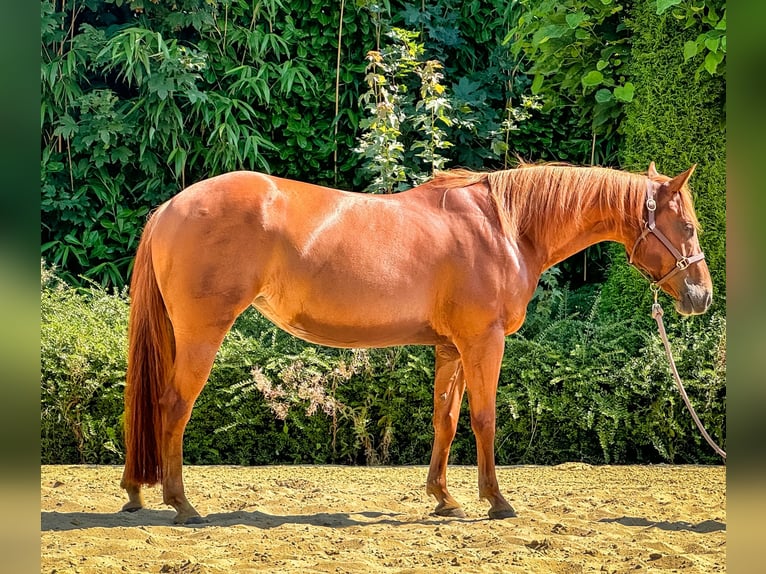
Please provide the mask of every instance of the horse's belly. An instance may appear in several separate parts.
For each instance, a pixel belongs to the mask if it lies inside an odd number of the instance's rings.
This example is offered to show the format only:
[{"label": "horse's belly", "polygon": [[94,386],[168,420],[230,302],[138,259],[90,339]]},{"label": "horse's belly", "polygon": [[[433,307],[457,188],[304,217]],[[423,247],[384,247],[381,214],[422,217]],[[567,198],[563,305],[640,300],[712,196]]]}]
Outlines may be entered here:
[{"label": "horse's belly", "polygon": [[281,329],[305,341],[333,347],[356,348],[385,347],[412,344],[436,344],[443,341],[443,337],[436,333],[427,320],[416,318],[405,314],[393,312],[387,317],[383,318],[373,313],[359,313],[358,309],[347,309],[345,313],[320,308],[280,309],[265,297],[258,297],[253,303],[254,307]]}]

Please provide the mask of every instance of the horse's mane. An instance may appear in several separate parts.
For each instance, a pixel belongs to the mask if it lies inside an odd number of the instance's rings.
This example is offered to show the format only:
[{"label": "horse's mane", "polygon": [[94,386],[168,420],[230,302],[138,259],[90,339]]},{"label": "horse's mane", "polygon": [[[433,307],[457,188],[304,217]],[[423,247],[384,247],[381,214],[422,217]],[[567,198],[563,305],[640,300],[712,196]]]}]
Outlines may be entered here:
[{"label": "horse's mane", "polygon": [[[585,207],[595,205],[612,216],[618,225],[638,229],[643,225],[646,196],[646,176],[604,167],[582,167],[558,163],[534,164],[522,163],[518,168],[493,172],[475,172],[459,169],[438,173],[432,183],[442,188],[464,187],[478,183],[485,183],[489,190],[489,197],[496,208],[501,227],[509,237],[516,239],[531,229],[535,230],[537,238],[543,240],[548,236],[556,234],[562,224],[584,224]],[[698,225],[689,191],[685,185],[682,191],[682,208],[694,225]]]}]

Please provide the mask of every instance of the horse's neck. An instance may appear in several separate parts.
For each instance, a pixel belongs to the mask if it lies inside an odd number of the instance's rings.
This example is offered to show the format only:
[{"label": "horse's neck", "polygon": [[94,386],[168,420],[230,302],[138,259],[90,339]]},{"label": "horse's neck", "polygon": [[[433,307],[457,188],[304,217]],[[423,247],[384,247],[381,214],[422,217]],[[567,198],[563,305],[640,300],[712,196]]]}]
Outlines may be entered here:
[{"label": "horse's neck", "polygon": [[612,214],[607,214],[597,205],[585,207],[581,217],[572,217],[557,225],[556,233],[544,233],[545,241],[535,239],[536,230],[530,230],[529,237],[530,242],[538,246],[537,251],[543,270],[554,265],[592,245],[605,241],[615,241],[624,245],[628,242],[629,226],[620,218]]}]

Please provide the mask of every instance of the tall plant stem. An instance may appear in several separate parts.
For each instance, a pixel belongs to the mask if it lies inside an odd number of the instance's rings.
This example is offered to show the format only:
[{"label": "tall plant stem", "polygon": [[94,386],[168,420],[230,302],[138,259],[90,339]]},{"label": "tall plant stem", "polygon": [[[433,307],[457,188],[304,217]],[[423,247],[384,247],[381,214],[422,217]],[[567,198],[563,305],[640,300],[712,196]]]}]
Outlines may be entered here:
[{"label": "tall plant stem", "polygon": [[337,55],[336,67],[335,90],[334,137],[334,150],[333,154],[334,170],[334,182],[337,186],[338,174],[338,145],[337,141],[339,114],[339,96],[340,74],[341,52],[343,25],[343,21],[345,5],[345,0],[341,0],[339,23]]},{"label": "tall plant stem", "polygon": [[[505,132],[505,150],[503,160],[503,169],[508,169],[509,162],[508,159],[509,153],[508,153],[510,142],[510,129],[506,127]],[[509,79],[508,84],[508,91],[509,95],[506,104],[506,118],[509,123],[511,118],[512,101],[511,82]]]},{"label": "tall plant stem", "polygon": [[593,166],[594,164],[595,157],[596,135],[595,131],[593,131],[592,134],[592,143],[591,150],[590,165]]}]

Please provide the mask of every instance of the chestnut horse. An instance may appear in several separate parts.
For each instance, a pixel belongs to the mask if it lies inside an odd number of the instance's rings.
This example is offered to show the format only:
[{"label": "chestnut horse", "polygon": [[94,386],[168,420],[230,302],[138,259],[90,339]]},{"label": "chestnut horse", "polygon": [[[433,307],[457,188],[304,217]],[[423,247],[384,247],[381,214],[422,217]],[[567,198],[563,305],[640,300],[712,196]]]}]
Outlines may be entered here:
[{"label": "chestnut horse", "polygon": [[123,510],[134,511],[144,506],[140,487],[162,482],[163,501],[176,509],[175,523],[194,523],[203,520],[185,496],[182,478],[183,433],[197,397],[206,382],[219,346],[238,315],[251,305],[285,331],[312,343],[338,347],[380,347],[413,344],[435,346],[434,439],[426,490],[437,499],[436,515],[462,517],[464,511],[447,490],[446,468],[464,391],[468,390],[471,424],[477,443],[479,496],[489,502],[491,519],[516,516],[499,489],[494,466],[495,401],[505,336],[519,329],[542,271],[591,244],[609,239],[629,247],[631,260],[674,298],[680,314],[704,313],[711,302],[712,282],[697,239],[697,223],[687,182],[694,167],[671,179],[656,172],[653,162],[646,176],[606,168],[557,165],[527,165],[496,173],[446,172],[411,190],[391,195],[373,195],[341,191],[252,172],[231,172],[198,182],[160,206],[149,219],[138,248],[132,277],[127,382],[125,393],[126,461],[121,485],[130,497]]}]

